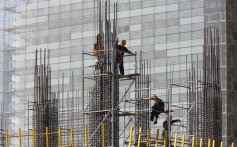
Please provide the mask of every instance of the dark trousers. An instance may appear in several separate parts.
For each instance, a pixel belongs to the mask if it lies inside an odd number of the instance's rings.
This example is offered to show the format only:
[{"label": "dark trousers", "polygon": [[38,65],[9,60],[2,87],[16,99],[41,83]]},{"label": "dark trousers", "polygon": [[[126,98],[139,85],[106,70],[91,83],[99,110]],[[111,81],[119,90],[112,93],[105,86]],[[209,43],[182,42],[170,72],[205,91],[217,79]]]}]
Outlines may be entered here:
[{"label": "dark trousers", "polygon": [[154,119],[155,116],[155,120],[156,122],[159,116],[159,112],[155,111],[157,110],[152,110],[151,114],[151,118],[150,118],[152,122]]},{"label": "dark trousers", "polygon": [[124,75],[124,65],[123,61],[119,60],[117,61],[119,68],[121,76],[122,75]]}]

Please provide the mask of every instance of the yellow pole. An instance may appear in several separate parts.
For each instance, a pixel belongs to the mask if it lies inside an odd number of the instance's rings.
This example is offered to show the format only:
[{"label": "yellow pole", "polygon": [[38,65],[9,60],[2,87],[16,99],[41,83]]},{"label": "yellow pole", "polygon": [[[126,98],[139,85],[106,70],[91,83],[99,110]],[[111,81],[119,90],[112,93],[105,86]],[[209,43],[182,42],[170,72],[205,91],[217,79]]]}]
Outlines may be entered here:
[{"label": "yellow pole", "polygon": [[192,139],[192,147],[195,147],[195,136],[193,136]]},{"label": "yellow pole", "polygon": [[105,147],[105,125],[103,121],[102,126],[102,147]]},{"label": "yellow pole", "polygon": [[131,147],[132,141],[133,130],[133,126],[130,126],[130,131],[129,142],[128,147]]},{"label": "yellow pole", "polygon": [[36,147],[35,138],[36,137],[35,134],[35,128],[33,128],[32,133],[32,146],[35,147]]},{"label": "yellow pole", "polygon": [[147,136],[146,143],[146,147],[149,147],[150,139],[150,128],[148,128]]},{"label": "yellow pole", "polygon": [[19,127],[18,131],[19,141],[19,147],[22,147],[21,134],[21,129]]},{"label": "yellow pole", "polygon": [[46,127],[46,147],[49,147],[49,133],[48,135],[49,131],[48,133],[48,127]]},{"label": "yellow pole", "polygon": [[60,125],[58,130],[59,138],[59,146],[62,147],[63,146],[62,141],[62,133]]},{"label": "yellow pole", "polygon": [[182,137],[182,147],[184,147],[185,139],[185,134],[183,134]]},{"label": "yellow pole", "polygon": [[223,142],[221,140],[220,147],[223,147]]},{"label": "yellow pole", "polygon": [[164,144],[164,147],[166,147],[167,141],[167,131],[165,131],[164,134],[164,142],[163,140]]},{"label": "yellow pole", "polygon": [[142,132],[142,128],[140,126],[139,131],[138,138],[138,142],[137,147],[140,147],[141,136]]},{"label": "yellow pole", "polygon": [[6,147],[9,147],[8,137],[9,139],[8,132],[8,128],[6,128]]},{"label": "yellow pole", "polygon": [[208,139],[208,147],[210,147],[211,143],[211,139]]},{"label": "yellow pole", "polygon": [[202,147],[202,138],[200,138],[200,147]]},{"label": "yellow pole", "polygon": [[213,140],[212,145],[212,147],[215,147],[215,140]]},{"label": "yellow pole", "polygon": [[70,128],[71,142],[71,147],[74,147],[74,131],[72,125]]},{"label": "yellow pole", "polygon": [[231,147],[234,147],[234,143],[233,141]]},{"label": "yellow pole", "polygon": [[88,126],[86,125],[84,126],[85,132],[85,146],[88,147],[89,147],[88,142]]},{"label": "yellow pole", "polygon": [[158,147],[158,143],[159,135],[159,129],[157,129],[156,140],[155,147]]},{"label": "yellow pole", "polygon": [[178,146],[177,145],[177,138],[178,134],[176,132],[175,134],[174,147]]}]

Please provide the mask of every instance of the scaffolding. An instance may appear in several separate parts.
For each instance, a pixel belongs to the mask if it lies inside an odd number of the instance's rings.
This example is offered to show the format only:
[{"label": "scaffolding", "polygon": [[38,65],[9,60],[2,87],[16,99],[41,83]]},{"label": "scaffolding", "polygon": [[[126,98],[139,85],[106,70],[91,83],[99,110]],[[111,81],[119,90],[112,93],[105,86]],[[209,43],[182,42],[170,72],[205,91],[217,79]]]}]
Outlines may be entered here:
[{"label": "scaffolding", "polygon": [[[95,48],[93,52],[83,52],[82,57],[82,79],[83,83],[82,87],[83,115],[83,124],[89,124],[89,142],[91,146],[101,146],[102,141],[101,130],[102,123],[105,127],[105,146],[119,146],[119,142],[122,135],[128,131],[124,131],[132,121],[136,125],[135,130],[136,137],[139,133],[138,127],[143,127],[142,132],[144,135],[149,127],[149,111],[150,79],[148,67],[149,61],[142,61],[142,53],[140,53],[140,61],[138,66],[137,53],[130,55],[126,55],[125,58],[133,58],[135,64],[134,73],[126,75],[119,75],[116,58],[117,49],[116,51],[117,34],[116,30],[117,22],[117,4],[114,2],[114,19],[110,21],[110,1],[106,1],[104,6],[105,17],[102,16],[102,3],[99,1],[99,13],[98,17],[99,27],[99,33],[97,36],[97,42],[94,47]],[[85,56],[97,56],[97,62],[90,65],[85,66]],[[119,131],[120,117],[128,117],[128,121],[121,133]],[[132,103],[134,110],[129,112],[125,107],[123,111],[120,108],[122,103]],[[129,83],[124,92],[120,93],[120,84],[121,86],[124,80]],[[129,94],[133,93],[134,97],[126,101],[126,98]],[[88,86],[91,80],[94,84],[93,88]],[[123,143],[127,142],[128,137],[126,137]],[[141,141],[146,141],[143,137]],[[103,32],[103,24],[105,28]],[[87,73],[95,73],[92,75]],[[133,91],[131,87],[134,87]]]},{"label": "scaffolding", "polygon": [[[187,132],[190,140],[194,136],[196,136],[195,142],[198,143],[198,138],[202,138],[202,142],[204,146],[208,146],[209,139],[217,141],[217,146],[219,146],[222,139],[222,100],[221,95],[220,72],[220,57],[219,34],[219,30],[215,28],[205,28],[204,32],[203,61],[202,69],[197,60],[196,64],[192,61],[191,69],[189,69],[188,74],[188,78],[187,85],[181,87],[187,88],[187,102],[188,106],[187,117]],[[182,86],[177,84],[174,86]]]},{"label": "scaffolding", "polygon": [[[121,75],[118,73],[117,66],[115,59],[116,50],[115,43],[117,40],[117,3],[114,4],[114,10],[111,10],[110,0],[104,3],[98,2],[98,30],[97,41],[99,48],[97,63],[86,63],[87,56],[93,56],[95,52],[83,52],[82,57],[82,85],[77,84],[75,89],[74,81],[75,77],[72,72],[70,76],[70,84],[65,82],[64,74],[59,73],[61,79],[58,80],[57,89],[50,90],[50,67],[44,75],[44,70],[48,66],[42,68],[40,64],[36,71],[43,71],[37,73],[44,83],[49,83],[47,90],[49,94],[48,98],[53,98],[42,103],[36,99],[33,103],[34,108],[28,109],[28,113],[33,109],[35,115],[33,122],[36,126],[36,130],[42,130],[37,134],[42,134],[46,133],[44,122],[40,121],[51,121],[62,130],[62,141],[69,146],[71,142],[70,130],[74,129],[73,134],[75,138],[75,144],[84,143],[83,129],[82,125],[89,124],[89,142],[91,146],[100,146],[104,144],[100,141],[103,139],[102,132],[102,126],[105,126],[105,146],[117,146],[121,145],[121,140],[125,147],[129,141],[129,137],[128,126],[133,125],[133,145],[138,144],[138,140],[143,147],[147,142],[151,125],[149,120],[151,100],[150,102],[151,88],[151,81],[150,61],[143,60],[143,53],[131,55],[126,55],[125,58],[133,59],[135,65],[131,74],[127,75]],[[199,138],[203,137],[203,142],[205,145],[209,142],[207,138],[215,139],[220,143],[221,123],[221,109],[219,71],[219,46],[217,29],[214,34],[209,32],[205,39],[205,46],[204,67],[203,71],[199,70],[198,60],[196,65],[192,62],[192,66],[187,77],[187,81],[184,85],[173,81],[173,77],[170,75],[170,81],[166,80],[166,90],[165,94],[166,100],[166,105],[168,105],[168,116],[172,111],[172,107],[180,107],[186,113],[182,115],[182,122],[177,128],[187,125],[187,129],[183,129],[188,136],[189,142],[193,136],[196,136],[195,141],[199,142]],[[172,104],[172,87],[183,87],[187,89],[187,103],[178,105]],[[19,26],[14,28],[10,27],[5,30],[16,33],[32,28],[36,27],[36,25],[28,25],[27,27]],[[14,52],[17,54],[23,52],[24,44],[22,48],[18,48],[11,46],[4,48],[7,52]],[[178,129],[172,132],[168,132],[171,145],[173,137]],[[50,113],[46,114],[43,109],[46,105],[49,106]],[[48,132],[55,132],[49,135],[51,138],[58,128],[54,128]],[[49,116],[56,116],[52,119],[38,119]],[[2,126],[1,134],[6,134],[5,127]],[[8,8],[9,13],[15,13],[13,8]],[[155,143],[155,139],[153,136],[150,140],[151,144]],[[14,95],[15,91],[6,91],[10,95]],[[28,122],[28,134],[33,128],[30,127]],[[12,69],[4,72],[12,73]],[[82,91],[76,90],[82,86]],[[166,73],[168,76],[168,63]],[[122,85],[127,85],[124,90]],[[60,140],[55,139],[55,144]],[[40,86],[38,82],[35,88]],[[57,91],[55,94],[49,91]],[[38,93],[34,97],[40,97]],[[169,75],[173,74],[171,69]],[[48,82],[45,81],[48,75]],[[112,12],[114,16],[109,16]],[[206,76],[214,74],[212,77]],[[201,78],[204,74],[206,78]],[[121,127],[122,121],[124,129]],[[68,129],[70,125],[73,129]],[[210,127],[212,131],[207,131]],[[37,127],[40,123],[41,128]],[[2,143],[5,141],[3,136]],[[44,136],[43,142],[46,141]],[[40,139],[40,136],[35,137]],[[141,140],[138,139],[140,135]]]}]

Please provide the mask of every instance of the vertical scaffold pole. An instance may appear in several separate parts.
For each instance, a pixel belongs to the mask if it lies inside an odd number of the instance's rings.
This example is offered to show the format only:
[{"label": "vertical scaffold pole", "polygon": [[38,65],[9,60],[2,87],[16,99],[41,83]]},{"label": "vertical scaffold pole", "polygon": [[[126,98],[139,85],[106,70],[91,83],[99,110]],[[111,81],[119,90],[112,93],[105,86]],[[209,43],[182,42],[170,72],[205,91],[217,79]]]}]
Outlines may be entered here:
[{"label": "vertical scaffold pole", "polygon": [[138,140],[137,147],[140,147],[141,136],[142,132],[142,127],[139,128]]},{"label": "vertical scaffold pole", "polygon": [[49,147],[49,136],[48,127],[46,127],[46,147]]},{"label": "vertical scaffold pole", "polygon": [[6,147],[9,147],[9,145],[8,138],[9,140],[8,132],[8,128],[6,128]]},{"label": "vertical scaffold pole", "polygon": [[21,134],[21,129],[19,127],[18,131],[19,143],[19,147],[22,147]]},{"label": "vertical scaffold pole", "polygon": [[88,142],[88,126],[86,125],[84,126],[85,134],[85,147],[89,147]]},{"label": "vertical scaffold pole", "polygon": [[155,146],[156,147],[158,147],[159,137],[159,129],[157,129],[156,139]]},{"label": "vertical scaffold pole", "polygon": [[105,147],[105,125],[103,121],[102,126],[102,147]]},{"label": "vertical scaffold pole", "polygon": [[32,133],[32,146],[35,147],[36,147],[35,136],[36,138],[35,129],[36,128],[33,128]]},{"label": "vertical scaffold pole", "polygon": [[192,140],[192,147],[195,147],[195,137],[193,135]]},{"label": "vertical scaffold pole", "polygon": [[62,133],[60,125],[58,130],[59,138],[59,146],[62,147]]},{"label": "vertical scaffold pole", "polygon": [[129,142],[128,147],[131,147],[132,141],[133,128],[133,126],[130,126],[130,131]]},{"label": "vertical scaffold pole", "polygon": [[177,139],[178,135],[179,134],[175,133],[174,146],[175,147],[177,146]]},{"label": "vertical scaffold pole", "polygon": [[[84,89],[85,91],[84,82],[84,51],[83,49],[82,56],[82,107],[81,105],[82,111],[82,126],[84,126],[84,110],[85,112],[84,107],[84,94],[85,96]],[[82,142],[82,146],[86,146],[83,144],[83,141]],[[82,136],[82,140],[84,139]]]},{"label": "vertical scaffold pole", "polygon": [[[112,147],[114,147],[115,143],[114,140],[115,142],[115,132],[114,134],[115,130],[115,110],[114,112],[115,106],[114,107],[115,101],[115,97],[114,95],[115,91],[115,87],[113,83],[112,86]],[[116,82],[115,81],[115,75],[114,70],[115,72],[115,68],[114,65],[115,67],[114,58],[115,52],[115,48],[113,48],[112,51],[112,83]],[[109,9],[109,18],[110,16],[110,0],[109,1],[109,7],[108,5]],[[110,44],[110,42],[107,43]],[[107,15],[106,13],[105,15]],[[109,31],[110,33],[110,30]]]},{"label": "vertical scaffold pole", "polygon": [[149,147],[150,141],[150,128],[148,128],[147,135],[146,143],[146,147]]},{"label": "vertical scaffold pole", "polygon": [[185,134],[183,134],[182,137],[182,147],[184,147],[185,139]]},{"label": "vertical scaffold pole", "polygon": [[71,142],[71,147],[74,147],[74,131],[72,125],[70,128]]}]

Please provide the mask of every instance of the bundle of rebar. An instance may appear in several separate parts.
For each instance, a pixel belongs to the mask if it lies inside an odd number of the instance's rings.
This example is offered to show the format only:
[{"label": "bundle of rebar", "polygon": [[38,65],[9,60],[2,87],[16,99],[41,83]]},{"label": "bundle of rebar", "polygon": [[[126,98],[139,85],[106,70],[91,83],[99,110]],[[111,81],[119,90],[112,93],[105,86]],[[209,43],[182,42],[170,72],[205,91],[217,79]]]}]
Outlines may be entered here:
[{"label": "bundle of rebar", "polygon": [[[98,48],[97,61],[95,69],[95,84],[94,91],[92,97],[92,101],[89,109],[91,113],[89,120],[89,134],[91,139],[90,142],[93,147],[102,147],[102,134],[102,129],[97,127],[101,125],[102,121],[105,126],[105,146],[119,146],[119,110],[114,108],[119,104],[119,80],[116,76],[117,72],[115,62],[114,51],[116,50],[115,46],[116,38],[116,20],[117,16],[116,11],[118,5],[114,4],[114,19],[112,22],[110,19],[110,3],[106,1],[105,4],[105,22],[103,22],[101,2],[98,2],[99,8],[98,23],[99,21],[99,33],[97,36],[97,42]],[[105,32],[103,32],[103,23],[105,24]],[[113,32],[111,32],[112,28],[113,23]]]},{"label": "bundle of rebar", "polygon": [[[136,90],[136,102],[135,100],[136,106],[136,113],[135,118],[136,116],[135,122],[138,127],[142,127],[142,134],[146,135],[147,133],[147,131],[150,125],[150,113],[149,115],[150,102],[149,97],[150,99],[150,89],[149,91],[150,83],[150,78],[148,74],[148,61],[142,61],[142,51],[140,54],[140,64],[139,62],[140,72],[139,70],[140,75],[136,80],[136,85],[138,90]],[[142,139],[141,137],[141,142],[145,142],[146,140],[146,138],[144,136]],[[136,135],[140,134],[139,133],[139,129],[136,129]],[[142,146],[145,146],[145,144],[142,144]]]},{"label": "bundle of rebar", "polygon": [[[58,102],[56,98],[56,94],[52,92],[51,91],[51,70],[49,65],[50,64],[46,65],[46,49],[44,52],[44,57],[43,59],[44,63],[42,63],[42,58],[41,49],[40,52],[40,61],[39,66],[37,60],[38,55],[38,51],[36,49],[35,58],[35,63],[34,84],[34,96],[33,117],[33,124],[35,128],[36,134],[38,134],[35,139],[36,141],[36,147],[41,147],[46,146],[46,136],[42,134],[46,134],[46,128],[48,128],[48,132],[57,132],[58,128]],[[49,146],[52,147],[58,146],[58,137],[56,133],[54,134],[50,134],[49,137]]]},{"label": "bundle of rebar", "polygon": [[208,137],[218,142],[219,145],[222,137],[222,103],[221,94],[220,73],[220,56],[219,35],[219,29],[213,28],[214,29],[211,28],[207,29],[206,27],[204,34],[204,59],[203,57],[204,62],[203,69],[204,67],[203,73],[204,77],[203,82],[204,87],[203,88],[203,97],[202,116],[203,116],[201,124],[202,126],[202,134],[204,141],[204,145],[207,145],[208,141]]}]

